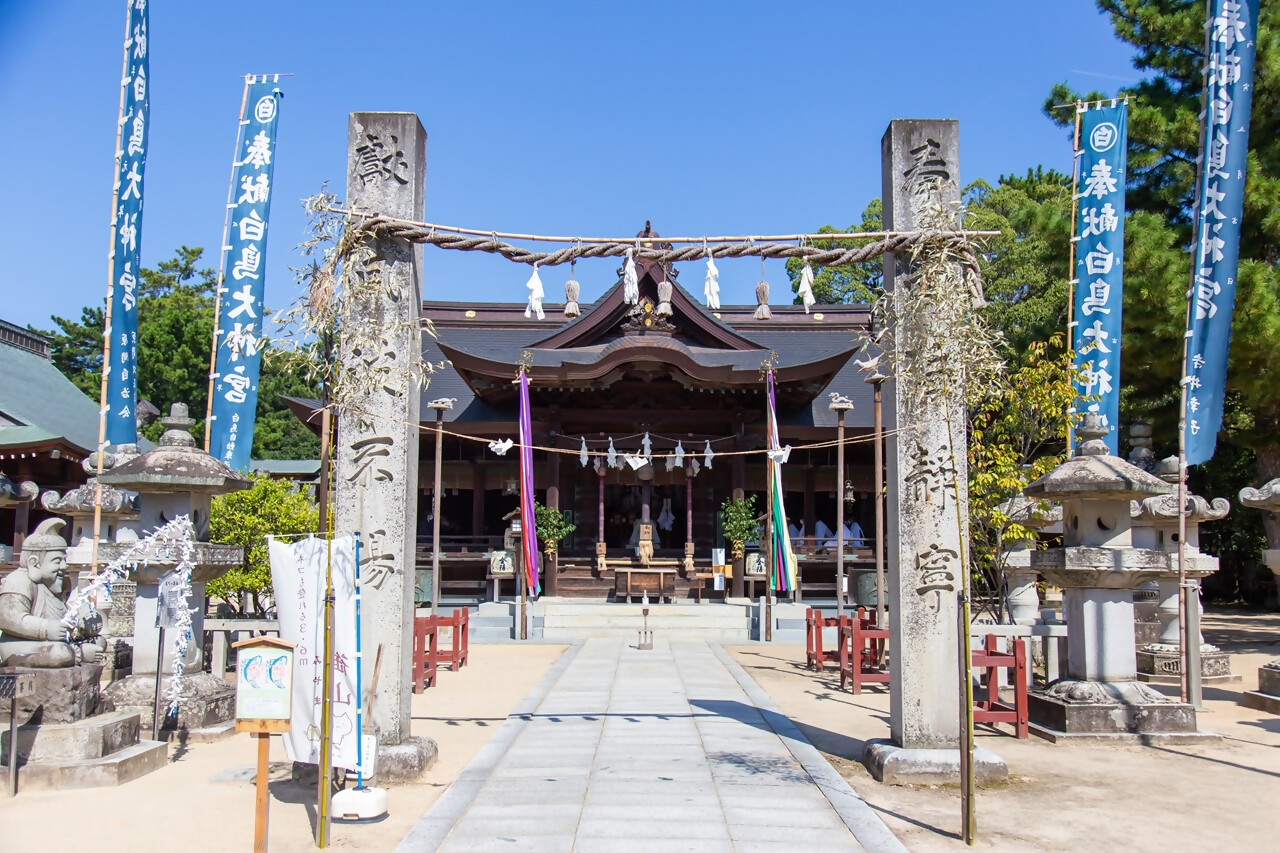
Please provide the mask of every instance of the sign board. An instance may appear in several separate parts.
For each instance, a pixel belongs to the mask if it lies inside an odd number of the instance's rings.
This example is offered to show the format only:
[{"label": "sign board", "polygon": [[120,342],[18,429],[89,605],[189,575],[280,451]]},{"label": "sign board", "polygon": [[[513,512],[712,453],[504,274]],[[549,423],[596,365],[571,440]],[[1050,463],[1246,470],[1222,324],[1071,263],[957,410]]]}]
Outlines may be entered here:
[{"label": "sign board", "polygon": [[514,562],[509,551],[503,550],[496,550],[490,553],[490,574],[494,576],[500,576],[505,577],[513,575],[515,570]]},{"label": "sign board", "polygon": [[236,711],[237,731],[270,732],[289,731],[292,709],[292,694],[295,650],[293,643],[272,637],[256,637],[234,644],[237,653],[236,664]]},{"label": "sign board", "polygon": [[155,627],[167,630],[179,629],[183,623],[184,612],[188,609],[184,579],[176,569],[162,576],[158,586]]}]

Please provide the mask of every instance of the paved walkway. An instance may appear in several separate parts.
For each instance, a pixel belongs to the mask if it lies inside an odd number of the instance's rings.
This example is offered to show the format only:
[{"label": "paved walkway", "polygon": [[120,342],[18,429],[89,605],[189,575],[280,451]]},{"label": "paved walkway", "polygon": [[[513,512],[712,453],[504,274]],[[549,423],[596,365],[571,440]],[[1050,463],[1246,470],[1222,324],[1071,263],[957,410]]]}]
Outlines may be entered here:
[{"label": "paved walkway", "polygon": [[775,851],[805,849],[840,851],[905,849],[746,673],[717,645],[699,641],[655,642],[653,651],[639,651],[622,640],[594,639],[575,643],[400,845],[397,851],[583,851]]}]

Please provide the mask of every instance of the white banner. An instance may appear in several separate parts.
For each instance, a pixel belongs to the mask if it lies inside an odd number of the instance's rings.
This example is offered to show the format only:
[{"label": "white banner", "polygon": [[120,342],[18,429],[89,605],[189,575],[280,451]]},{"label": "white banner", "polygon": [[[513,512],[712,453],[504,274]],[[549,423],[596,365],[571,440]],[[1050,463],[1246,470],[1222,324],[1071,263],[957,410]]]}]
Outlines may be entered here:
[{"label": "white banner", "polygon": [[356,658],[354,537],[346,534],[330,541],[313,537],[291,543],[269,539],[269,558],[281,638],[296,643],[291,730],[283,736],[287,755],[291,760],[319,764],[319,756],[323,668],[323,605],[326,563],[330,566],[334,591],[333,674],[333,767],[357,770]]}]

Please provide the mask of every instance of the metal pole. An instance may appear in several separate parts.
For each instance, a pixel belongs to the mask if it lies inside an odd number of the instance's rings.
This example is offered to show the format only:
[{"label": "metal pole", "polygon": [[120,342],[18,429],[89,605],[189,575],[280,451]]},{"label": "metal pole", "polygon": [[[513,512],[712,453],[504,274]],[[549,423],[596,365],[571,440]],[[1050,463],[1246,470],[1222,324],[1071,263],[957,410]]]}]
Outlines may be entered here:
[{"label": "metal pole", "polygon": [[838,617],[843,617],[846,593],[845,570],[844,482],[845,476],[845,411],[841,408],[837,413],[837,429],[838,433],[836,490],[837,498],[837,585],[836,596]]},{"label": "metal pole", "polygon": [[875,536],[876,586],[877,600],[876,604],[877,624],[882,629],[886,626],[885,593],[885,537],[884,456],[882,409],[882,391],[883,379],[874,383],[874,418],[875,440],[874,456],[875,478]]},{"label": "metal pole", "polygon": [[[153,704],[153,716],[152,737],[153,741],[159,740],[162,719],[160,712],[161,688],[161,680],[163,669],[164,647],[165,629],[161,625],[159,632],[157,651],[157,664]],[[157,606],[163,606],[163,596],[158,599]]]},{"label": "metal pole", "polygon": [[328,368],[332,355],[332,335],[327,333],[323,336],[325,375],[322,384],[322,397],[320,451],[320,476],[317,492],[319,509],[318,516],[318,532],[322,535],[328,531],[329,513],[329,499],[331,487],[332,469],[331,457],[332,453],[333,424],[330,409],[330,386],[328,376]]},{"label": "metal pole", "polygon": [[440,529],[441,523],[440,512],[442,481],[442,426],[443,410],[437,408],[435,426],[435,460],[433,502],[432,579],[431,600],[432,616],[439,614],[440,576]]},{"label": "metal pole", "polygon": [[332,706],[333,676],[333,620],[335,599],[332,581],[332,535],[327,538],[326,572],[326,585],[324,601],[323,632],[324,660],[322,670],[322,690],[320,746],[317,787],[317,816],[315,842],[317,847],[323,849],[328,846],[331,826],[331,788],[330,781],[332,761]]}]

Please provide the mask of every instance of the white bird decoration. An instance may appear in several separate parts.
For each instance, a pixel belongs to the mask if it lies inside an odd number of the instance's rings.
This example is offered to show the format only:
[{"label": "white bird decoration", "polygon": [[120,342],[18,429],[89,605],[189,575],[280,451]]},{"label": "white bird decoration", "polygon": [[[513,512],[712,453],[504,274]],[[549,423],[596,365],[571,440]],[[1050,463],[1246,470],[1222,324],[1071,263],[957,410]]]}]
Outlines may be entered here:
[{"label": "white bird decoration", "polygon": [[488,448],[496,454],[503,457],[514,445],[514,441],[508,438],[498,441],[492,441],[488,443]]},{"label": "white bird decoration", "polygon": [[878,364],[884,353],[880,353],[872,358],[865,360],[859,360],[855,359],[855,364],[861,371],[872,372],[878,370]]},{"label": "white bird decoration", "polygon": [[543,286],[538,273],[538,267],[535,262],[532,274],[526,285],[530,292],[528,304],[524,313],[525,318],[530,318],[536,314],[537,319],[541,320],[546,319],[542,304],[545,294]]},{"label": "white bird decoration", "polygon": [[613,468],[619,467],[617,463],[617,454],[612,437],[610,437],[607,453],[607,461],[608,467]]},{"label": "white bird decoration", "polygon": [[853,405],[852,400],[847,396],[832,391],[829,395],[832,406],[845,406],[852,407]]},{"label": "white bird decoration", "polygon": [[719,293],[720,287],[718,282],[719,272],[712,257],[708,253],[706,275],[704,285],[704,293],[707,306],[713,310],[720,310],[720,305]]},{"label": "white bird decoration", "polygon": [[705,445],[704,454],[704,464],[707,469],[711,470],[713,467],[712,462],[714,454],[711,447],[709,440],[707,440]]},{"label": "white bird decoration", "polygon": [[638,277],[633,256],[634,249],[627,248],[623,279],[624,289],[624,302],[629,305],[638,304],[639,298]]},{"label": "white bird decoration", "polygon": [[589,455],[587,446],[585,441],[585,437],[582,437],[582,440],[579,455],[580,464],[585,468],[589,463]]},{"label": "white bird decoration", "polygon": [[802,299],[806,314],[808,314],[811,305],[815,304],[816,300],[813,291],[814,273],[810,264],[806,261],[802,269],[799,283],[798,292]]}]

